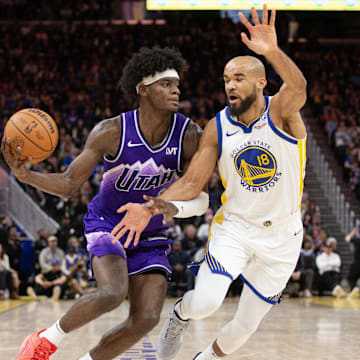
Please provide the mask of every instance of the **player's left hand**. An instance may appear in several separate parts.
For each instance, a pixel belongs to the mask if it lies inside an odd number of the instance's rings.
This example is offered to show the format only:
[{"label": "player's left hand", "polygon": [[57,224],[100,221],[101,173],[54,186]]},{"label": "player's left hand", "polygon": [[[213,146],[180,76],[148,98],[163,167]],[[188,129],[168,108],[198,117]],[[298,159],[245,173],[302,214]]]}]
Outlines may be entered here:
[{"label": "player's left hand", "polygon": [[142,204],[136,203],[129,203],[124,205],[117,210],[118,214],[126,211],[126,213],[122,220],[114,228],[111,233],[114,238],[111,243],[115,244],[128,230],[129,232],[126,241],[123,248],[128,248],[132,241],[134,240],[134,246],[138,245],[142,231],[146,228],[152,216],[152,210]]},{"label": "player's left hand", "polygon": [[271,12],[270,20],[268,23],[268,11],[267,6],[265,3],[263,6],[263,20],[261,24],[257,13],[255,7],[251,7],[252,16],[254,23],[254,25],[251,24],[241,12],[239,12],[239,17],[242,22],[248,30],[250,34],[250,40],[244,32],[241,33],[241,38],[245,45],[251,50],[260,55],[266,56],[266,54],[270,53],[278,48],[277,41],[275,26],[275,21],[276,11],[273,9]]}]

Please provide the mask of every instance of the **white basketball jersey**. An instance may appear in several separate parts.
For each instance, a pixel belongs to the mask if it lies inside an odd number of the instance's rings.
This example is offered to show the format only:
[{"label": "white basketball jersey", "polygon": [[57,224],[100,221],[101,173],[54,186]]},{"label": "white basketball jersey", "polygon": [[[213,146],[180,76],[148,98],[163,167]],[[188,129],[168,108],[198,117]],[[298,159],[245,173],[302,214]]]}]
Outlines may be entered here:
[{"label": "white basketball jersey", "polygon": [[293,138],[275,126],[269,115],[269,108],[271,97],[265,97],[266,103],[265,109],[262,115],[248,125],[235,121],[231,118],[228,106],[216,115],[218,133],[219,153],[218,165],[220,174],[225,190],[222,196],[223,210],[235,214],[248,221],[263,224],[267,226],[299,211],[300,207],[305,173],[306,151],[306,139],[300,140]]}]

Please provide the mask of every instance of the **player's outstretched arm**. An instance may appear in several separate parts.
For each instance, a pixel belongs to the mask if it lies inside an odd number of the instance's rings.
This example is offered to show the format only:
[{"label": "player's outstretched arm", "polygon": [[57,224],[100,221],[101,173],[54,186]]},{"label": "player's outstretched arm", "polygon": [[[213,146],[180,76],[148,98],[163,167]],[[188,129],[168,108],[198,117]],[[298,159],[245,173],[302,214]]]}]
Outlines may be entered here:
[{"label": "player's outstretched arm", "polygon": [[64,173],[55,173],[51,174],[32,171],[28,170],[27,163],[28,159],[24,161],[19,160],[21,149],[19,146],[13,156],[10,151],[10,139],[3,138],[1,146],[4,158],[16,177],[22,182],[26,183],[48,193],[62,197],[70,197],[76,193],[80,187],[89,177],[104,154],[111,153],[112,149],[109,149],[109,145],[118,142],[119,132],[117,124],[112,120],[105,120],[97,125],[90,133],[85,145],[83,152],[75,158]]},{"label": "player's outstretched arm", "polygon": [[199,148],[192,158],[188,168],[183,176],[169,187],[166,191],[161,194],[158,198],[167,201],[189,200],[193,199],[199,195],[207,183],[215,168],[219,152],[218,145],[218,137],[216,119],[214,118],[209,121],[200,140]]},{"label": "player's outstretched arm", "polygon": [[218,144],[216,119],[212,119],[207,125],[201,138],[199,147],[192,159],[184,175],[159,196],[155,198],[144,198],[150,200],[146,205],[130,203],[121,207],[117,212],[127,212],[119,224],[115,226],[111,234],[114,236],[113,243],[119,240],[124,234],[128,232],[127,239],[123,247],[127,248],[133,240],[135,247],[139,242],[141,233],[145,229],[153,214],[163,214],[168,218],[176,215],[179,210],[169,201],[187,200],[191,200],[195,198],[200,194],[207,183],[215,167],[218,156]]},{"label": "player's outstretched arm", "polygon": [[276,11],[272,9],[270,19],[268,19],[268,12],[266,4],[263,5],[263,21],[261,23],[254,7],[252,10],[252,16],[254,20],[254,25],[249,22],[242,13],[239,13],[239,17],[250,33],[250,40],[245,33],[241,33],[242,40],[248,48],[256,53],[265,57],[284,82],[279,92],[273,98],[271,104],[271,112],[275,115],[274,117],[288,123],[292,135],[298,138],[302,138],[307,134],[301,118],[298,113],[306,101],[306,87],[307,83],[305,78],[300,70],[296,65],[278,46],[275,25],[275,21]]}]

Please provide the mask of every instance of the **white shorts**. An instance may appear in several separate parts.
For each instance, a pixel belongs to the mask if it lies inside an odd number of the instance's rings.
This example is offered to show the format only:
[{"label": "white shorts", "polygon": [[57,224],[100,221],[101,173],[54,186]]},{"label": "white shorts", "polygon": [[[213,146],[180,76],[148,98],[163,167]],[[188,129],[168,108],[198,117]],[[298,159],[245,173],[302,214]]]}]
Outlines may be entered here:
[{"label": "white shorts", "polygon": [[240,276],[243,280],[255,293],[266,301],[276,304],[277,298],[285,287],[297,263],[303,239],[303,225],[299,213],[294,214],[277,223],[267,226],[250,224],[233,214],[225,213],[220,217],[215,217],[210,233],[206,260],[213,272],[221,273],[234,279]]}]

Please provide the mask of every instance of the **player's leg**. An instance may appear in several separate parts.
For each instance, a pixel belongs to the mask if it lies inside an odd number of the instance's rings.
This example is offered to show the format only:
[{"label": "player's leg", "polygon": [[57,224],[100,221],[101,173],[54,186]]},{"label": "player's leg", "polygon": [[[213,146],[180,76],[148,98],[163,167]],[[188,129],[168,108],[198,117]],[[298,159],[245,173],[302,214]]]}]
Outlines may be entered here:
[{"label": "player's leg", "polygon": [[[261,321],[273,306],[273,304],[266,302],[258,296],[246,285],[244,285],[237,311],[232,321],[231,321],[222,328],[215,342],[199,355],[196,358],[196,360],[209,360],[231,354],[241,347],[257,329]],[[214,352],[216,356],[213,355]]]},{"label": "player's leg", "polygon": [[183,320],[192,319],[201,319],[211,315],[213,313],[220,307],[225,297],[232,280],[228,277],[221,274],[213,273],[205,261],[201,266],[198,275],[194,290],[189,291],[185,293],[181,301],[175,306],[175,310]]},{"label": "player's leg", "polygon": [[285,226],[280,226],[273,229],[256,229],[250,237],[248,243],[253,249],[256,256],[252,258],[248,265],[241,274],[241,276],[245,284],[241,296],[237,312],[233,320],[222,329],[216,341],[211,345],[202,353],[197,356],[196,360],[208,360],[216,358],[216,356],[224,356],[232,353],[242,346],[256,330],[264,316],[268,313],[272,306],[278,302],[281,293],[294,270],[299,255],[302,239],[302,232],[297,230],[302,228],[302,224],[300,218],[295,213],[294,219]]},{"label": "player's leg", "polygon": [[166,296],[167,282],[166,274],[152,272],[130,277],[129,282],[129,293],[130,309],[129,316],[126,321],[112,329],[102,337],[101,341],[94,349],[89,352],[93,360],[109,360],[122,353],[128,349],[156,326],[159,321],[161,310]]},{"label": "player's leg", "polygon": [[75,303],[65,315],[48,329],[29,335],[24,341],[21,347],[17,360],[22,360],[36,358],[39,360],[44,360],[49,359],[50,355],[56,351],[58,346],[65,335],[75,329],[80,327],[106,312],[111,310],[116,307],[123,301],[127,294],[128,288],[128,278],[125,252],[120,244],[112,244],[112,237],[108,234],[103,234],[93,241],[94,246],[89,249],[93,271],[97,280],[97,291],[78,299]]},{"label": "player's leg", "polygon": [[97,283],[97,290],[93,293],[86,295],[77,300],[74,304],[60,320],[59,325],[64,332],[68,333],[84,325],[103,314],[110,311],[119,306],[126,296],[128,291],[128,278],[126,261],[121,257],[117,255],[106,255],[102,257],[93,257],[92,262],[92,267]]},{"label": "player's leg", "polygon": [[170,359],[174,357],[180,349],[182,344],[183,333],[188,327],[189,323],[189,319],[200,319],[208,316],[215,312],[221,305],[225,297],[232,280],[228,277],[220,274],[213,273],[205,261],[200,268],[194,290],[185,293],[183,299],[178,300],[173,309],[170,313],[159,335],[157,347],[158,354],[160,359]]}]

